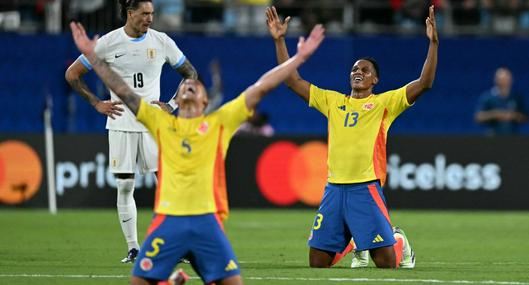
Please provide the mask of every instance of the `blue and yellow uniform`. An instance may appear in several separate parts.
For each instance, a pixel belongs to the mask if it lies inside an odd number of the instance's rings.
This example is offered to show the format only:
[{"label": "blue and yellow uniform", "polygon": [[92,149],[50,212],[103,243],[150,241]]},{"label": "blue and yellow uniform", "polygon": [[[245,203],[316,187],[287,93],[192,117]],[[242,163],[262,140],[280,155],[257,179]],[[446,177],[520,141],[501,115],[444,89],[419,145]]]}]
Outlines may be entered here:
[{"label": "blue and yellow uniform", "polygon": [[189,119],[176,117],[150,105],[142,101],[136,118],[145,125],[156,141],[159,149],[158,186],[156,192],[154,209],[155,215],[148,232],[148,236],[142,246],[133,271],[133,275],[151,279],[166,280],[181,257],[189,256],[197,272],[206,283],[240,274],[239,267],[232,249],[222,229],[222,221],[228,217],[228,209],[224,165],[229,142],[237,129],[252,113],[246,106],[244,93],[211,114]]},{"label": "blue and yellow uniform", "polygon": [[328,183],[309,240],[309,245],[317,249],[335,252],[341,252],[353,237],[358,250],[388,246],[395,243],[381,187],[386,181],[386,139],[389,128],[398,115],[410,106],[406,97],[406,86],[377,95],[373,94],[365,98],[359,99],[334,91],[321,89],[311,84],[309,106],[313,107],[328,118]]}]

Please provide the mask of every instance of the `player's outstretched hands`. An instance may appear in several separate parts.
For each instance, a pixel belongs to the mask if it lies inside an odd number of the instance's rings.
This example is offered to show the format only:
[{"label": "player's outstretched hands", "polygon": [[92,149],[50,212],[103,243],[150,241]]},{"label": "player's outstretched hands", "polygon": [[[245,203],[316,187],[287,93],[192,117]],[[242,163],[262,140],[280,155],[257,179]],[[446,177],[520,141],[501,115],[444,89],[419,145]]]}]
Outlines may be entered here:
[{"label": "player's outstretched hands", "polygon": [[117,118],[114,116],[121,116],[122,112],[124,112],[124,111],[123,107],[118,106],[123,104],[123,102],[106,100],[107,101],[100,101],[96,103],[94,107],[98,112],[111,118],[113,119]]},{"label": "player's outstretched hands", "polygon": [[288,28],[288,24],[291,18],[290,16],[288,17],[283,21],[281,21],[274,6],[270,7],[267,7],[266,12],[267,22],[267,26],[270,33],[270,34],[274,40],[277,40],[285,36]]},{"label": "player's outstretched hands", "polygon": [[427,35],[431,42],[438,44],[438,36],[436,26],[435,16],[434,7],[432,4],[429,8],[429,15],[426,20],[426,31]]},{"label": "player's outstretched hands", "polygon": [[84,28],[81,23],[76,22],[72,21],[71,23],[70,21],[70,26],[72,33],[73,38],[76,45],[80,52],[86,55],[92,53],[94,50],[97,40],[99,37],[98,35],[94,36],[94,38],[93,39],[89,39]]},{"label": "player's outstretched hands", "polygon": [[305,60],[309,58],[314,52],[318,47],[323,40],[325,36],[324,35],[325,30],[321,24],[317,24],[312,30],[309,36],[305,41],[305,37],[300,37],[298,42],[297,49],[297,54]]}]

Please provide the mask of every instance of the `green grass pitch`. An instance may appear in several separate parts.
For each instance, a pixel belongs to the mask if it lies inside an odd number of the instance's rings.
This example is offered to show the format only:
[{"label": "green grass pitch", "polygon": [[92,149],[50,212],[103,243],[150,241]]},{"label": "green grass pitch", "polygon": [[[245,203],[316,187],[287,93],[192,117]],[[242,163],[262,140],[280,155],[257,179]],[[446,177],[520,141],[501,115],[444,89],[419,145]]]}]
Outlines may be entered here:
[{"label": "green grass pitch", "polygon": [[[307,267],[308,250],[306,243],[315,210],[234,210],[226,224],[226,230],[241,264],[242,273],[246,284],[390,284],[481,284],[516,285],[529,284],[529,212],[392,211],[392,222],[405,230],[417,255],[416,269],[410,270],[387,270],[372,268],[354,270],[349,268],[350,255],[332,269],[311,269]],[[120,263],[126,252],[116,213],[112,210],[60,210],[58,215],[53,216],[42,210],[12,210],[2,209],[0,213],[0,284],[127,284],[132,265]],[[146,209],[139,212],[139,235],[143,238],[152,213]],[[184,264],[184,268],[192,278],[187,284],[202,284],[190,267]]]}]

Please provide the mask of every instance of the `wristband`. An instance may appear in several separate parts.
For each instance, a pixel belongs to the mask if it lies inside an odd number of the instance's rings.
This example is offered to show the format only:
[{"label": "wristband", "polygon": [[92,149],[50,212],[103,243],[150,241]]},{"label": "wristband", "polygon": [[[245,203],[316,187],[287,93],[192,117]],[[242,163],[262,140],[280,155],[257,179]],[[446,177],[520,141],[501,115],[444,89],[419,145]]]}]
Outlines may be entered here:
[{"label": "wristband", "polygon": [[176,100],[171,99],[171,100],[168,101],[170,102],[167,102],[168,105],[172,107],[172,112],[173,112],[178,108],[178,104],[174,101]]}]

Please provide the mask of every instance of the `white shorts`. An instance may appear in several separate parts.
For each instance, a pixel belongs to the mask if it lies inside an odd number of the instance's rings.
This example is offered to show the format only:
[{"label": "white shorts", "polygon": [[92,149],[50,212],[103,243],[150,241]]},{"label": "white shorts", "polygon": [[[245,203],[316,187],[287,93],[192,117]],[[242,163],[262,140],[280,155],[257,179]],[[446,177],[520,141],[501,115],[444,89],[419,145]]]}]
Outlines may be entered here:
[{"label": "white shorts", "polygon": [[134,174],[136,171],[136,165],[139,167],[140,173],[154,172],[157,171],[158,155],[158,149],[156,144],[149,132],[133,132],[110,130],[108,131],[109,149],[109,167],[111,173],[129,173]]}]

